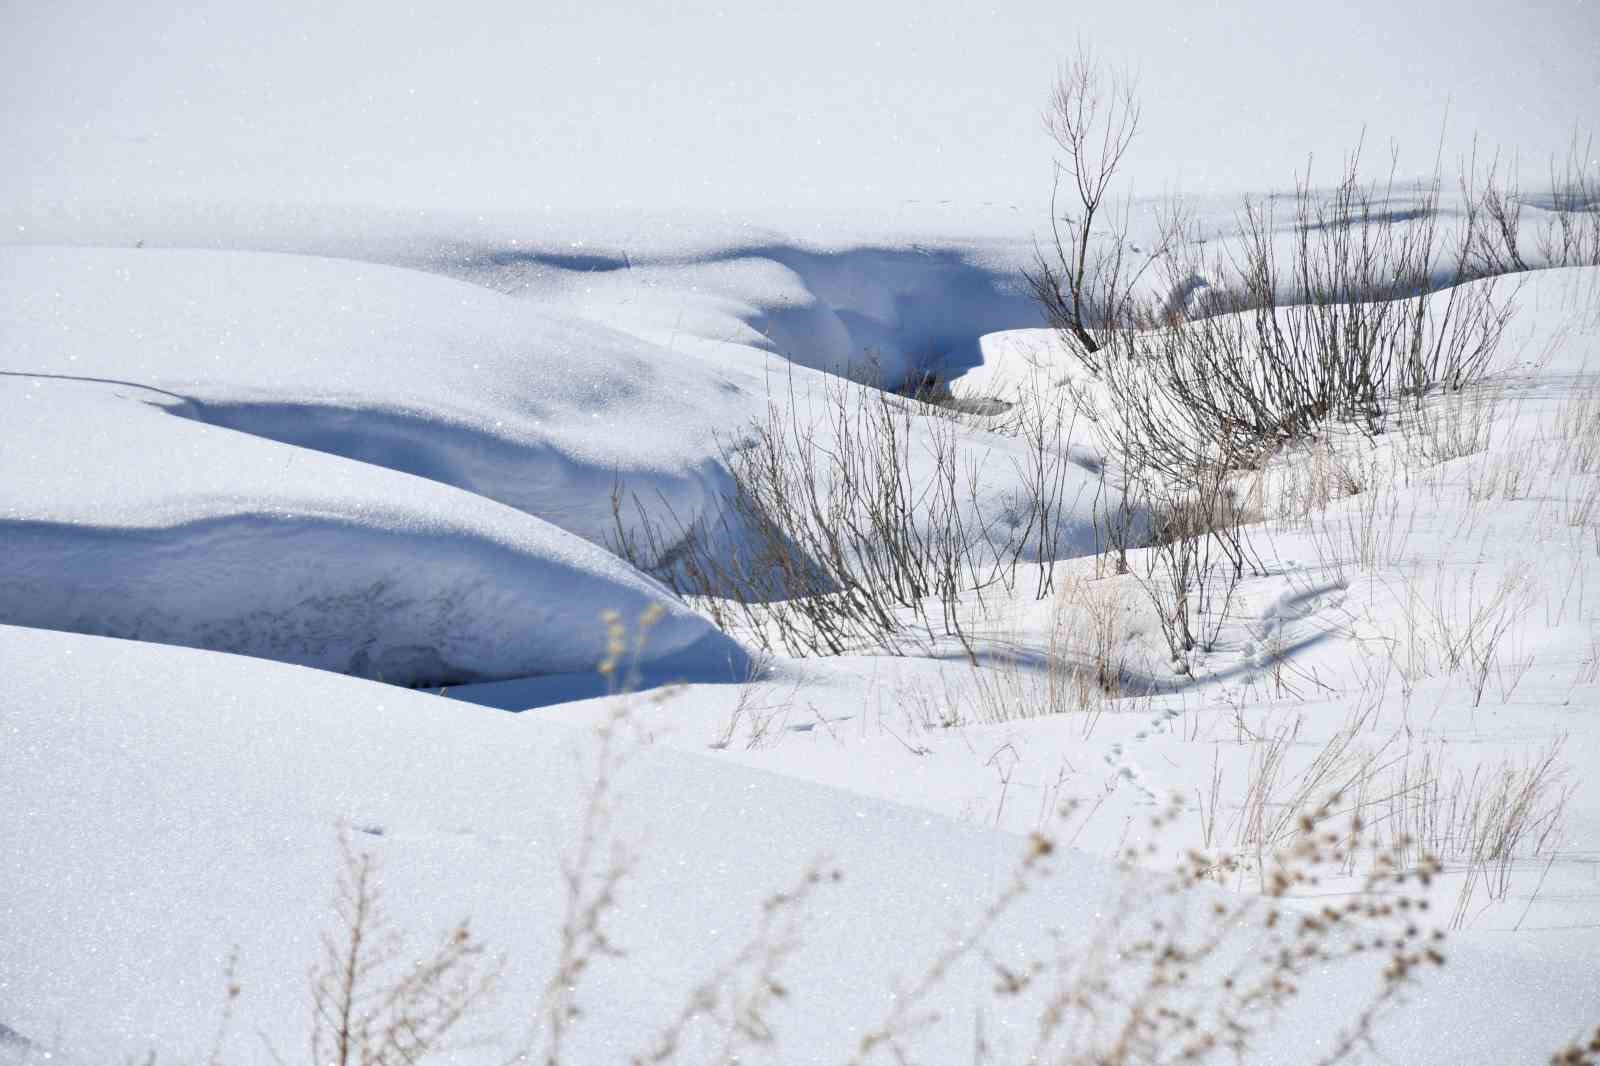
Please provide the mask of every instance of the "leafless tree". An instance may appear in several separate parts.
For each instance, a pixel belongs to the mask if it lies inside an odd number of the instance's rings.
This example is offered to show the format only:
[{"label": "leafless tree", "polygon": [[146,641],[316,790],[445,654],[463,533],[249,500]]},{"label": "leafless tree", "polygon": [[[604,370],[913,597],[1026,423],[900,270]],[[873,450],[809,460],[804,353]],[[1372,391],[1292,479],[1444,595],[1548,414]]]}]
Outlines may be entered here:
[{"label": "leafless tree", "polygon": [[1044,118],[1045,127],[1062,154],[1057,159],[1051,206],[1052,244],[1036,250],[1035,267],[1026,276],[1051,325],[1075,342],[1084,357],[1091,360],[1105,342],[1094,333],[1097,326],[1122,319],[1130,310],[1132,283],[1155,257],[1137,265],[1129,261],[1127,241],[1128,209],[1108,202],[1112,182],[1139,129],[1142,114],[1132,73],[1103,65],[1087,46],[1080,45],[1078,53],[1061,67]]}]

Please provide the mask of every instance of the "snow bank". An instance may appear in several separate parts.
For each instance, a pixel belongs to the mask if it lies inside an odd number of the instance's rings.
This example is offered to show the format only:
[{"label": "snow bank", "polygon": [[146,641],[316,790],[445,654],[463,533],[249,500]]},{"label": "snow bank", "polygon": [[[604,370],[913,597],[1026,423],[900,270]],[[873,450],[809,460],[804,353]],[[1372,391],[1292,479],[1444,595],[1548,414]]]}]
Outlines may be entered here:
[{"label": "snow bank", "polygon": [[9,412],[0,459],[8,551],[0,564],[0,617],[9,622],[222,649],[412,684],[590,670],[606,653],[602,608],[636,619],[652,604],[665,610],[648,657],[725,672],[739,651],[657,586],[592,545],[612,531],[611,484],[623,478],[647,505],[693,518],[721,497],[714,428],[719,408],[739,403],[740,390],[702,367],[674,367],[639,340],[473,286],[407,270],[305,256],[121,249],[0,249],[0,385]]},{"label": "snow bank", "polygon": [[189,402],[173,408],[178,414],[428,477],[502,502],[598,542],[610,530],[609,488],[619,475],[691,516],[698,514],[715,482],[713,428],[738,397],[737,387],[703,366],[687,366],[632,338],[561,312],[414,271],[306,256],[177,250],[13,247],[0,250],[0,366],[13,371],[119,380],[170,392]]},{"label": "snow bank", "polygon": [[739,650],[654,583],[601,550],[535,517],[434,482],[172,416],[173,398],[153,390],[74,380],[0,376],[0,402],[8,412],[0,455],[0,513],[7,549],[0,559],[0,609],[6,622],[235,651],[411,685],[591,669],[605,656],[606,633],[598,614],[607,607],[632,620],[653,606],[665,613],[649,641],[650,658],[710,657],[700,664],[725,674]]}]

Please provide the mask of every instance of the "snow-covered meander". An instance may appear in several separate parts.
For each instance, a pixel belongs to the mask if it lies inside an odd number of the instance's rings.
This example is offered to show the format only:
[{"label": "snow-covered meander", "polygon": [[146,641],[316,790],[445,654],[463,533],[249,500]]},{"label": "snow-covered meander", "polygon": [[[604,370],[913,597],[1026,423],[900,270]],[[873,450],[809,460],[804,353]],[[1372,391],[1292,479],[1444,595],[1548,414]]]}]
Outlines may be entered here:
[{"label": "snow-covered meander", "polygon": [[[970,1061],[977,1028],[1002,1059],[1027,1052],[1047,991],[995,997],[995,967],[1088,942],[1122,900],[1114,857],[1135,846],[1146,878],[1196,848],[1240,856],[1200,890],[1248,901],[1302,809],[1337,795],[1338,825],[1359,814],[1365,836],[1297,907],[1345,897],[1384,849],[1439,856],[1429,922],[1451,930],[1445,969],[1426,973],[1377,1035],[1392,1062],[1535,1062],[1591,1021],[1600,996],[1600,792],[1583,770],[1600,759],[1597,524],[1600,520],[1600,270],[1536,271],[1522,281],[1519,313],[1486,382],[1390,419],[1375,436],[1341,432],[1240,480],[1254,565],[1180,671],[1162,640],[1144,548],[1123,575],[1092,551],[1108,504],[1093,420],[1065,422],[1055,590],[1037,597],[1037,548],[1021,557],[1022,579],[959,604],[969,649],[943,631],[833,658],[767,657],[607,550],[617,525],[711,515],[729,488],[726,451],[773,400],[824,414],[817,449],[832,448],[822,396],[872,395],[825,372],[958,371],[957,396],[1093,395],[1027,305],[975,251],[808,249],[738,242],[599,268],[546,253],[431,260],[410,248],[390,264],[282,252],[40,246],[1,247],[0,662],[10,693],[0,730],[0,908],[8,927],[0,996],[0,1052],[90,1062],[135,1055],[206,1059],[227,996],[222,961],[237,948],[240,1025],[226,1037],[227,1061],[266,1061],[304,1046],[308,984],[338,867],[338,826],[381,860],[388,912],[423,943],[461,917],[507,963],[500,996],[455,1055],[502,1063],[528,1029],[561,946],[562,861],[581,840],[592,727],[624,710],[645,743],[617,771],[610,812],[637,865],[621,884],[610,934],[625,954],[586,973],[567,1061],[620,1061],[648,1046],[698,982],[739,949],[767,899],[818,857],[843,876],[810,896],[772,1013],[780,1061],[843,1061],[911,981],[1010,884],[1040,831],[1061,845],[1044,876],[928,994],[938,1021],[908,1038],[922,1061]],[[932,478],[931,442],[953,426],[976,480],[963,505],[987,534],[1025,486],[1029,452],[1006,417],[927,411],[909,418],[912,484]],[[1354,1017],[1381,959],[1323,963],[1248,1062],[1299,1064]],[[647,616],[637,693],[608,696]],[[613,652],[605,610],[625,627],[620,671],[595,671]],[[1176,795],[1184,809],[1156,834],[1149,823]],[[443,699],[392,684],[450,685]],[[613,510],[618,485],[638,506]]]},{"label": "snow-covered meander", "polygon": [[[1600,3],[1590,0],[967,4],[946,0],[184,3],[9,3],[0,33],[0,1066],[508,1066],[678,1062],[1498,1066],[1541,1062],[1600,1023],[1600,215]],[[1134,320],[1155,328],[1100,337],[1132,354],[1096,377],[1056,333],[1073,272],[1088,274],[1089,328]],[[1483,379],[1454,395],[1432,387],[1471,365],[1505,298],[1518,307]],[[1156,388],[1164,365],[1201,392]],[[1220,311],[1274,307],[1272,325]]]},{"label": "snow-covered meander", "polygon": [[[1235,486],[1256,518],[1249,540],[1261,571],[1244,580],[1207,649],[1193,653],[1187,677],[1175,673],[1150,607],[1143,553],[1133,554],[1130,574],[1115,575],[1108,560],[1088,558],[1059,563],[1058,594],[1046,601],[1019,598],[982,617],[980,650],[991,667],[974,669],[965,662],[868,659],[782,665],[743,693],[686,689],[653,711],[662,729],[692,746],[735,729],[719,746],[770,766],[815,763],[819,774],[909,799],[945,749],[972,749],[974,730],[1004,745],[1020,729],[1015,760],[1048,772],[1017,776],[970,760],[971,796],[954,789],[936,803],[948,814],[988,810],[988,817],[1022,830],[1038,822],[1038,807],[1020,804],[994,815],[1005,776],[1039,798],[1039,781],[1056,782],[1062,755],[1181,735],[1210,762],[1224,735],[1241,752],[1260,730],[1250,715],[1288,711],[1332,727],[1363,703],[1383,712],[1366,728],[1376,735],[1389,715],[1409,734],[1545,743],[1569,733],[1568,744],[1586,744],[1596,660],[1591,602],[1595,546],[1597,364],[1596,270],[1539,271],[1522,279],[1519,315],[1487,380],[1457,396],[1432,396],[1419,411],[1397,412],[1375,436],[1351,432],[1287,454]],[[1034,718],[1043,704],[998,697],[1052,684],[1038,661],[1050,650],[1075,667],[1095,664],[1084,632],[1051,633],[1062,621],[1107,624],[1117,639],[1108,652],[1127,676],[1120,699],[1083,698],[1083,712],[1060,719],[985,723],[985,717]],[[978,390],[1004,396],[1021,384],[1057,386],[1074,376],[1046,331],[1024,331],[985,337],[986,364],[971,376]],[[829,766],[855,746],[903,765],[903,773],[876,775]],[[1165,757],[1146,761],[1151,779],[1189,793],[1207,774],[1155,772]],[[1093,799],[1099,761],[1087,759],[1086,780],[1070,791]],[[486,702],[515,705],[514,685],[482,689]],[[988,672],[1023,676],[997,685],[979,680]],[[1588,785],[1576,773],[1565,780],[1578,796]],[[1580,818],[1595,805],[1572,802],[1567,807]],[[1197,718],[1216,719],[1210,736],[1198,729]]]},{"label": "snow-covered meander", "polygon": [[[1236,485],[1258,519],[1249,536],[1260,571],[1243,580],[1207,647],[1175,673],[1151,606],[1146,554],[1134,553],[1131,574],[1115,575],[1107,558],[1058,563],[1058,593],[1045,602],[1012,601],[974,621],[980,665],[954,650],[931,658],[868,658],[780,663],[744,686],[683,686],[636,711],[663,742],[1012,832],[1055,831],[1089,852],[1109,856],[1144,838],[1146,815],[1176,794],[1187,812],[1161,835],[1155,866],[1192,847],[1244,856],[1216,880],[1244,892],[1261,885],[1260,862],[1292,827],[1293,814],[1336,795],[1339,817],[1360,816],[1366,843],[1322,890],[1348,891],[1384,845],[1434,853],[1445,866],[1430,895],[1438,921],[1460,941],[1535,953],[1562,944],[1587,959],[1570,976],[1592,1011],[1600,984],[1600,788],[1586,771],[1600,755],[1600,657],[1593,606],[1600,562],[1594,520],[1600,495],[1600,310],[1594,269],[1538,272],[1520,279],[1519,313],[1485,382],[1394,415],[1373,437],[1351,432],[1287,455]],[[1023,331],[984,338],[985,362],[970,387],[996,396],[1025,385],[1064,386],[1071,375],[1048,333]],[[501,707],[519,706],[518,683],[457,691],[457,697]],[[1076,681],[1109,660],[1121,676],[1115,694]],[[612,704],[602,699],[562,711],[565,719],[597,720]],[[521,705],[547,702],[538,682],[521,689]],[[1502,1061],[1479,1050],[1468,1061]]]},{"label": "snow-covered meander", "polygon": [[[823,374],[784,358],[798,351],[832,369],[903,378],[941,318],[913,311],[943,301],[949,348],[927,349],[948,358],[986,322],[1035,314],[957,258],[905,252],[820,269],[832,304],[767,257],[679,267],[668,293],[680,312],[675,335],[658,338],[629,316],[667,307],[657,272],[627,269],[630,291],[594,305],[563,287],[511,297],[482,286],[372,263],[260,252],[13,246],[0,253],[4,385],[27,404],[7,428],[7,516],[19,535],[2,571],[7,621],[256,654],[410,685],[585,671],[605,655],[603,628],[585,624],[605,607],[635,618],[659,590],[594,546],[646,540],[639,527],[659,524],[667,551],[680,530],[715,521],[730,487],[722,456],[785,389],[809,408]],[[659,600],[669,613],[647,650],[702,678],[739,676],[742,655],[671,600]],[[969,450],[993,469],[971,502],[997,514],[1020,489],[1015,442],[998,437]],[[1075,546],[1089,541],[1095,477],[1078,468],[1068,474],[1065,535]],[[918,443],[906,458],[923,484],[934,474]],[[618,583],[613,592],[585,584],[585,573]],[[454,537],[463,551],[443,558],[436,546]],[[722,529],[727,551],[738,550],[738,529]],[[798,313],[802,327],[777,328]]]}]

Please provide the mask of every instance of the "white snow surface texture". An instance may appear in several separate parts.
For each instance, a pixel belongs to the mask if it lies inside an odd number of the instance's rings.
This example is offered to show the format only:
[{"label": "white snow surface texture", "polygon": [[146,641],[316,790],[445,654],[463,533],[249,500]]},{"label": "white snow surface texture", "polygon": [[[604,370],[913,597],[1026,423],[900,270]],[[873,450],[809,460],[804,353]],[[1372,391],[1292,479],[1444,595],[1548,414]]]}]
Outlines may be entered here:
[{"label": "white snow surface texture", "polygon": [[[596,723],[626,701],[645,742],[615,779],[611,827],[636,861],[607,920],[622,955],[586,971],[566,1063],[636,1062],[693,989],[737,953],[767,899],[816,858],[844,879],[818,887],[783,973],[770,1061],[839,1063],[1010,880],[1035,828],[1057,832],[1053,873],[979,940],[1011,962],[1103,930],[1123,883],[1108,857],[1140,841],[1161,793],[1211,795],[1226,824],[1275,737],[1302,771],[1374,684],[1372,743],[1394,734],[1459,784],[1496,780],[1549,743],[1571,760],[1569,825],[1549,830],[1552,851],[1516,852],[1516,890],[1473,911],[1361,1060],[1417,1066],[1535,1064],[1600,1020],[1596,763],[1600,674],[1592,518],[1600,477],[1538,465],[1568,397],[1600,396],[1596,269],[1532,277],[1484,404],[1493,438],[1397,486],[1376,460],[1355,470],[1368,489],[1327,509],[1338,524],[1383,499],[1408,550],[1350,583],[1330,583],[1312,532],[1286,534],[1272,574],[1247,581],[1221,645],[1175,676],[1143,591],[1117,601],[1130,673],[1172,688],[1033,719],[982,716],[976,685],[1033,699],[1035,673],[961,655],[779,660],[757,677],[742,650],[661,585],[606,551],[619,483],[650,517],[706,518],[728,487],[722,448],[777,398],[876,374],[893,384],[931,369],[992,397],[1014,387],[1077,388],[1018,273],[1049,234],[1053,146],[1038,122],[1052,80],[1079,40],[1139,77],[1145,120],[1111,197],[1181,194],[1218,251],[1235,248],[1240,189],[1266,196],[1337,180],[1341,157],[1364,139],[1361,174],[1385,181],[1398,145],[1390,224],[1420,224],[1412,176],[1443,160],[1443,219],[1460,215],[1455,173],[1476,144],[1518,164],[1525,239],[1550,219],[1562,181],[1545,160],[1584,147],[1600,92],[1600,2],[1588,0],[1121,3],[747,0],[180,3],[56,0],[0,13],[0,1065],[307,1062],[308,970],[333,919],[338,827],[379,860],[387,910],[425,948],[462,918],[506,963],[500,999],[437,1062],[504,1066],[529,1028],[559,948],[563,863],[578,847]],[[1445,619],[1523,567],[1550,586],[1474,696],[1457,674],[1394,681],[1372,647],[1429,652],[1408,589]],[[906,1055],[926,1064],[973,1062],[980,1026],[994,1062],[1026,1062],[1048,989],[997,997],[995,969],[977,954],[956,965],[923,1005],[939,1016]],[[1302,1066],[1319,1058],[1375,985],[1382,952],[1320,966],[1245,1060],[1254,1066]],[[629,621],[657,610],[640,673],[684,687],[599,700],[607,608]],[[1062,558],[1093,546],[1094,435],[1078,424],[1062,476]],[[1027,457],[1016,438],[964,426],[964,458],[982,464],[982,513],[1003,515]],[[1059,603],[995,596],[991,644],[1052,652]],[[1153,249],[1156,200],[1131,199],[1129,249]],[[718,1061],[716,1026],[694,1024],[677,1061]],[[212,1056],[232,953],[241,990],[236,1019]],[[1092,808],[1083,837],[1049,813],[1070,797]],[[1436,901],[1482,874],[1457,857]],[[452,686],[448,701],[381,682]],[[1178,278],[1185,297],[1229,278]],[[1202,845],[1191,818],[1168,849]],[[1472,485],[1517,483],[1479,502]],[[1286,211],[1273,240],[1299,236]]]},{"label": "white snow surface texture", "polygon": [[[499,1064],[516,1047],[554,954],[564,898],[555,865],[579,834],[588,734],[532,715],[512,716],[300,668],[180,648],[0,626],[0,650],[10,692],[0,770],[0,904],[7,930],[0,1022],[71,1063],[116,1061],[131,1048],[157,1047],[176,1062],[204,1059],[224,1000],[223,959],[237,948],[241,1019],[221,1050],[228,1063],[272,1062],[257,1025],[283,1056],[296,1053],[305,1016],[306,972],[330,915],[338,821],[380,859],[386,908],[422,945],[469,913],[475,933],[508,955],[503,994],[496,1007],[451,1054],[450,1061]],[[680,1005],[684,992],[739,949],[763,901],[821,855],[845,877],[816,896],[775,1017],[784,1063],[844,1061],[898,979],[919,970],[1010,879],[1027,839],[657,745],[634,755],[616,781],[616,830],[639,850],[609,932],[626,957],[600,961],[583,977],[583,1005],[567,1062],[628,1062]],[[1584,1025],[1594,989],[1568,977],[1585,964],[1554,942],[1534,951],[1466,939],[1451,946],[1451,963],[1380,1035],[1389,1062],[1510,1063],[1541,1061],[1542,1038]],[[991,934],[991,943],[1027,950],[1055,929],[1071,943],[1090,934],[1112,901],[1117,881],[1104,861],[1074,853]],[[1376,982],[1376,955],[1315,973],[1293,1011],[1251,1063],[1300,1064]],[[929,1003],[946,1021],[913,1047],[923,1063],[970,1062],[972,1003],[992,988],[994,971],[979,957],[959,967]],[[985,1021],[998,1050],[1027,1045],[1038,1003],[1024,995]],[[684,1061],[711,1061],[717,1033],[692,1030]]]},{"label": "white snow surface texture", "polygon": [[592,669],[605,655],[604,608],[635,619],[653,604],[665,613],[651,634],[650,655],[727,664],[742,653],[658,585],[589,542],[604,538],[610,477],[627,474],[692,516],[704,504],[713,444],[694,412],[714,410],[722,390],[705,375],[675,373],[632,338],[466,284],[401,269],[300,256],[187,251],[9,248],[0,251],[0,385],[9,411],[0,455],[0,509],[8,547],[0,567],[0,613],[14,623],[237,651],[402,683],[434,683]]}]

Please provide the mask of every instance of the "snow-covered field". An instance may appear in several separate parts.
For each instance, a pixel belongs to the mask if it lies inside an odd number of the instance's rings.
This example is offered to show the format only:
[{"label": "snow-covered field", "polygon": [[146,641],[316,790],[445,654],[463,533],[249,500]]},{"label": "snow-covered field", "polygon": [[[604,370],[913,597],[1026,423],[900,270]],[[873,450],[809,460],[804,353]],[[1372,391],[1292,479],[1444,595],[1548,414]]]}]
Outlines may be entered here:
[{"label": "snow-covered field", "polygon": [[[1153,1],[1080,16],[1051,5],[773,5],[287,5],[61,5],[5,12],[0,44],[0,898],[0,1062],[567,1062],[1160,1062],[1233,1058],[1248,1062],[1533,1063],[1600,1021],[1600,659],[1600,264],[1562,267],[1538,243],[1573,205],[1543,161],[1592,126],[1600,88],[1600,9],[1585,4],[1345,5],[1336,20],[1261,2],[1230,11]],[[1518,223],[1529,270],[1482,282],[1516,309],[1482,380],[1292,444],[1232,479],[1250,564],[1193,617],[1199,646],[1176,656],[1164,634],[1161,550],[1101,551],[1116,513],[1146,538],[1164,519],[1156,502],[1119,490],[1103,389],[1046,324],[1022,273],[1049,232],[1050,147],[1037,113],[1075,39],[1137,69],[1147,121],[1122,171],[1140,193],[1183,193],[1216,273],[1140,279],[1153,304],[1238,282],[1220,265],[1241,252],[1236,192],[1283,195],[1309,154],[1328,162],[1366,133],[1366,175],[1388,174],[1387,137],[1407,151],[1381,204],[1385,227],[1460,223],[1473,201],[1449,186],[1474,137],[1521,161]],[[734,609],[728,575],[782,571],[789,588],[844,569],[900,581],[878,534],[891,526],[984,587],[884,596],[832,654],[808,654],[762,604]],[[773,441],[817,481],[809,530],[867,529],[839,561],[771,533],[735,496]],[[876,525],[837,463],[892,473],[892,515]],[[342,986],[392,1028],[330,1045]],[[1129,210],[1134,254],[1158,244],[1156,197]],[[1429,170],[1437,148],[1447,185],[1436,204],[1405,175]],[[930,405],[892,391],[929,378],[955,395]],[[1325,838],[1311,854],[1298,818],[1326,803]],[[472,1007],[443,1042],[426,1036],[458,998]],[[1286,210],[1271,238],[1287,260],[1301,231]],[[1282,862],[1317,879],[1273,886]]]}]

